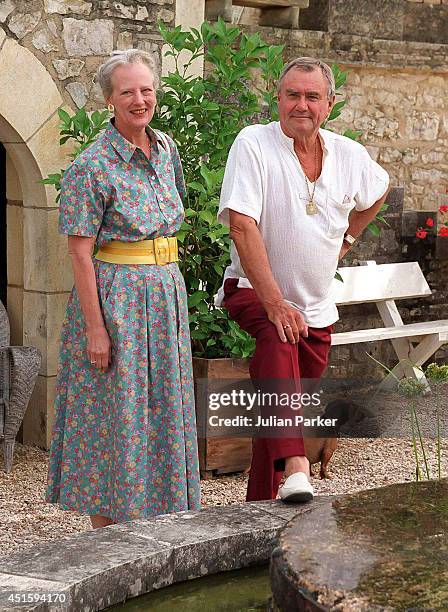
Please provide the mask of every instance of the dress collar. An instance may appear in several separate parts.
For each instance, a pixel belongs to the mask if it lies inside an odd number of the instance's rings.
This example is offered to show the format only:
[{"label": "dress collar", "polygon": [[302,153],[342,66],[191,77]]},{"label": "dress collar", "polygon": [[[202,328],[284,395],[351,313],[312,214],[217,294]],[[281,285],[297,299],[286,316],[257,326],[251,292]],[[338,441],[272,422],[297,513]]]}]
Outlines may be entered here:
[{"label": "dress collar", "polygon": [[[134,144],[128,141],[115,127],[112,118],[109,122],[105,132],[106,137],[119,155],[121,156],[124,161],[129,162],[138,147]],[[163,140],[150,126],[146,126],[146,131],[150,139],[151,143],[162,143],[163,147]]]}]

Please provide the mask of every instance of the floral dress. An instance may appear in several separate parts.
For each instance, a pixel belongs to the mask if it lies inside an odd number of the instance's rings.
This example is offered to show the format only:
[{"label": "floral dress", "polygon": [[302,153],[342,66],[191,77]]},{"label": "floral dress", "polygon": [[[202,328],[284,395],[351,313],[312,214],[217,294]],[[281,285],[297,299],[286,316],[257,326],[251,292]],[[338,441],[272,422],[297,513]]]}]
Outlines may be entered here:
[{"label": "floral dress", "polygon": [[[104,321],[112,343],[112,362],[106,373],[100,373],[87,357],[85,325],[76,289],[72,290],[63,327],[46,500],[68,509],[92,515],[99,514],[118,522],[160,514],[199,508],[200,491],[187,302],[184,280],[176,263],[164,265],[113,264],[94,260],[98,293]],[[148,128],[151,144],[151,159],[147,159],[141,150],[126,140],[111,123],[93,145],[79,155],[66,171],[61,185],[60,230],[62,234],[95,237],[98,246],[113,240],[132,242],[155,237],[175,235],[182,223],[185,188],[179,156],[174,141]]]}]

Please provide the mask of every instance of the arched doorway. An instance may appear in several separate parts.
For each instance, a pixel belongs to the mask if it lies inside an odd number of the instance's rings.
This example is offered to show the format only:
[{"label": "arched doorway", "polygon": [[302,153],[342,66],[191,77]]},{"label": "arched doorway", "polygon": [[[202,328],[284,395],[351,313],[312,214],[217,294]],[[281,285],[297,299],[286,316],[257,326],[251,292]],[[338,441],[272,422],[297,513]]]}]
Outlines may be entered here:
[{"label": "arched doorway", "polygon": [[57,208],[54,188],[40,183],[42,178],[66,165],[66,153],[59,146],[57,109],[64,104],[58,88],[45,68],[33,54],[14,40],[6,38],[0,50],[0,73],[3,77],[0,92],[0,141],[5,150],[6,216],[6,250],[7,268],[6,283],[7,307],[12,327],[13,339],[16,343],[36,346],[42,353],[42,368],[23,425],[23,442],[48,447],[50,432],[55,379],[57,367],[57,350],[59,331],[67,297],[72,281],[65,263],[65,240],[57,234]]}]

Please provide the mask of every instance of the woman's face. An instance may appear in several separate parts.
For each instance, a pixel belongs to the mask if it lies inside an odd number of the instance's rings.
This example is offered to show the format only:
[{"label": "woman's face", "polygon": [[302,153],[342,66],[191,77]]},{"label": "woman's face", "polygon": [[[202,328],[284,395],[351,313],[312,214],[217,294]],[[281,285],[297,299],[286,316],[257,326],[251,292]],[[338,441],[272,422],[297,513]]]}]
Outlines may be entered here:
[{"label": "woman's face", "polygon": [[134,131],[143,130],[151,120],[153,116],[156,103],[156,95],[154,87],[154,78],[149,68],[144,63],[135,63],[117,66],[111,75],[112,95],[107,100],[107,104],[112,103],[115,108],[115,126],[125,130]]}]

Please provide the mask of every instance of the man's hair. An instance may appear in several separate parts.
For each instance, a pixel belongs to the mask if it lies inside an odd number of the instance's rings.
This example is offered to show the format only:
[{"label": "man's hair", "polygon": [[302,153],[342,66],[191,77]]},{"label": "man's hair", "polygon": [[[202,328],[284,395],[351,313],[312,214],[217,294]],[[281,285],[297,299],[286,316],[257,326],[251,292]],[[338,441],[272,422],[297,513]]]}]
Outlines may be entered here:
[{"label": "man's hair", "polygon": [[291,69],[297,69],[306,72],[311,72],[319,68],[321,71],[328,84],[327,96],[330,101],[333,97],[336,89],[334,76],[330,66],[318,59],[309,57],[300,57],[291,61],[285,66],[281,75],[278,81],[277,88],[278,92],[280,92],[281,86],[285,76]]},{"label": "man's hair", "polygon": [[109,98],[112,93],[112,86],[111,79],[113,71],[119,66],[128,64],[141,63],[148,67],[153,77],[155,90],[158,86],[158,75],[156,69],[156,64],[151,54],[145,51],[138,49],[130,49],[126,50],[116,50],[112,52],[110,57],[98,68],[96,79],[102,90],[105,99]]}]

